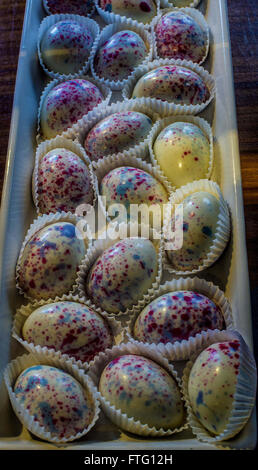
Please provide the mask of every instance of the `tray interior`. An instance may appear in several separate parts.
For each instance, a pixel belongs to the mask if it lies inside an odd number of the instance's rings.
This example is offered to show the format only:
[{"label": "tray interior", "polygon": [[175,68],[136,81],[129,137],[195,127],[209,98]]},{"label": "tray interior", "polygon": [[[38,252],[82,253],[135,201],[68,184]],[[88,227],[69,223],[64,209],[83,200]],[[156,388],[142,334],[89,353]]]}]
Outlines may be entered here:
[{"label": "tray interior", "polygon": [[[25,352],[11,337],[12,319],[16,308],[25,301],[17,294],[15,286],[15,269],[16,261],[25,233],[36,215],[31,196],[31,176],[34,160],[37,112],[40,95],[47,80],[38,63],[36,44],[39,25],[45,15],[40,0],[27,0],[26,12],[21,46],[10,134],[6,175],[3,193],[0,227],[0,306],[0,368],[1,374],[8,361]],[[216,100],[200,115],[206,118],[212,126],[215,139],[215,166],[212,178],[220,184],[223,194],[231,209],[233,232],[229,246],[219,261],[200,276],[212,281],[225,291],[232,304],[236,327],[252,348],[251,316],[242,194],[233,82],[226,5],[226,0],[202,0],[201,10],[205,15],[210,27],[211,35],[211,45],[209,57],[204,65],[216,78],[217,93]],[[214,447],[199,443],[188,430],[171,438],[161,439],[142,439],[123,433],[102,416],[99,422],[85,439],[69,445],[71,449],[181,449],[214,449]],[[51,444],[41,442],[24,430],[13,413],[2,379],[0,385],[0,448],[30,449],[37,448],[54,448]],[[235,439],[227,443],[227,447],[254,448],[256,441],[256,421],[254,412],[252,418],[241,434]],[[120,98],[120,93],[113,93],[112,102]]]}]

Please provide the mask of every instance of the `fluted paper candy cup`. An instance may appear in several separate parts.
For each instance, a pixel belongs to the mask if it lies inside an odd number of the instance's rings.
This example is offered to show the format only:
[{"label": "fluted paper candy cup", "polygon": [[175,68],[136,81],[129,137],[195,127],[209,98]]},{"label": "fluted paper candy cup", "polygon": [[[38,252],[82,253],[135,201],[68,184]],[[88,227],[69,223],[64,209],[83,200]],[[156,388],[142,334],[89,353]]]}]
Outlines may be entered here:
[{"label": "fluted paper candy cup", "polygon": [[[162,284],[155,293],[155,297],[149,305],[147,305],[143,311],[132,316],[127,324],[126,330],[129,336],[129,341],[138,341],[150,344],[155,344],[158,351],[170,361],[179,361],[191,358],[197,347],[201,347],[213,333],[214,330],[227,328],[231,330],[234,326],[232,314],[231,305],[221,290],[211,282],[196,277],[194,278],[187,278],[175,279]],[[166,335],[167,339],[161,342],[143,341],[144,336],[150,337],[152,332],[156,332],[158,330],[162,330],[162,332],[157,332],[157,336]],[[173,310],[172,298],[166,296],[166,294],[177,295],[185,293],[184,297],[175,298]],[[176,340],[172,342],[169,340],[173,335],[176,337],[182,336],[181,340]],[[200,314],[204,318],[198,317],[196,309],[200,308]],[[189,334],[188,326],[192,328],[192,332]],[[180,308],[181,310],[181,322],[176,321],[180,319]],[[184,337],[186,332],[188,336],[187,340]],[[198,302],[201,302],[201,307],[198,307]],[[171,311],[171,317],[166,314]],[[167,309],[164,305],[168,305]]]},{"label": "fluted paper candy cup", "polygon": [[243,429],[250,417],[255,403],[257,380],[257,372],[254,357],[240,334],[235,331],[225,331],[223,332],[213,332],[202,345],[201,349],[197,348],[191,360],[187,363],[183,375],[183,391],[187,406],[188,416],[188,422],[194,434],[198,440],[211,444],[234,447],[234,442],[223,442],[234,437]]},{"label": "fluted paper candy cup", "polygon": [[[163,59],[159,59],[138,68],[129,79],[123,90],[123,99],[141,99],[144,104],[150,107],[162,117],[170,115],[185,114],[197,114],[204,110],[214,98],[215,94],[215,80],[204,68],[190,61],[183,60]],[[190,101],[185,103],[182,98],[182,88],[182,78],[188,85],[184,88],[185,94],[185,101]],[[154,92],[156,88],[155,97],[150,97],[151,88]],[[141,86],[143,90],[142,96],[139,96],[139,90]],[[174,85],[173,95],[171,95],[171,84]],[[189,88],[189,80],[191,80],[191,88]],[[144,91],[147,83],[149,88]],[[152,73],[148,82],[149,77],[148,73]],[[163,98],[158,97],[164,94]],[[162,85],[165,89],[162,91]],[[169,69],[169,74],[166,73]],[[176,81],[177,77],[178,83]]]},{"label": "fluted paper candy cup", "polygon": [[36,301],[25,306],[20,307],[17,311],[13,322],[12,335],[25,349],[32,353],[46,352],[50,355],[63,358],[77,364],[81,368],[87,370],[88,364],[99,352],[120,342],[123,338],[123,332],[120,324],[114,318],[105,319],[88,307],[88,303],[86,299],[75,295],[66,295],[53,299]]},{"label": "fluted paper candy cup", "polygon": [[[93,171],[91,162],[82,146],[78,142],[74,142],[70,139],[66,139],[58,135],[56,138],[43,142],[37,147],[35,158],[35,163],[32,180],[32,193],[38,215],[42,213],[42,207],[45,207],[46,213],[55,212],[59,209],[55,206],[60,203],[62,207],[62,211],[64,211],[64,205],[68,205],[68,211],[75,211],[77,206],[82,203],[86,203],[95,206],[98,196],[98,185]],[[73,172],[70,171],[70,167],[65,165],[65,158],[62,158],[62,166],[64,173],[63,180],[60,171],[60,166],[56,175],[57,184],[51,176],[55,174],[55,164],[49,163],[48,169],[45,173],[43,183],[41,180],[41,187],[39,190],[39,181],[40,163],[44,157],[56,149],[61,150],[65,149],[69,152],[69,156],[72,158],[71,151],[77,161],[73,160]],[[42,195],[42,201],[39,192],[44,190],[45,180],[46,182],[45,191],[47,192],[47,196]],[[60,195],[66,193],[65,202],[63,196],[61,202],[61,197],[55,200],[60,190]],[[47,208],[47,201],[51,202],[53,206]],[[85,171],[82,174],[83,166]],[[51,171],[48,170],[51,165]],[[68,156],[68,152],[64,155]],[[75,184],[76,180],[78,184]]]},{"label": "fluted paper candy cup", "polygon": [[92,241],[77,227],[80,218],[70,212],[61,212],[58,213],[40,216],[32,223],[26,235],[20,251],[16,267],[16,286],[20,294],[31,300],[38,299],[47,299],[73,292],[75,287],[77,271]]},{"label": "fluted paper candy cup", "polygon": [[[151,34],[147,32],[144,28],[138,25],[138,23],[130,19],[121,19],[115,23],[107,26],[102,30],[97,42],[94,45],[93,55],[91,57],[90,61],[91,71],[94,79],[104,84],[112,90],[121,90],[127,82],[132,73],[141,65],[152,60],[153,54],[153,42]],[[95,61],[102,46],[108,42],[114,35],[124,31],[135,33],[139,36],[138,49],[136,49],[136,36],[132,37],[131,39],[134,43],[133,47],[129,45],[126,41],[123,43],[117,42],[117,45],[113,44],[113,48],[117,47],[114,53],[111,49],[109,55],[106,51],[106,60],[110,59],[110,69],[114,61],[115,52],[120,52],[120,63],[119,60],[119,56],[115,58],[117,67],[123,68],[121,63],[123,60],[123,67],[127,64],[128,70],[126,74],[126,78],[122,79],[119,78],[115,79],[100,76],[96,67]],[[140,53],[143,55],[141,60],[136,63],[132,56],[139,58],[138,57]],[[131,66],[131,73],[129,70],[129,66]],[[130,56],[130,46],[132,50]],[[127,51],[127,61],[125,58]],[[130,60],[134,61],[130,65]],[[106,70],[105,64],[103,67]],[[102,70],[101,65],[99,70]],[[144,52],[144,45],[146,50]]]},{"label": "fluted paper candy cup", "polygon": [[[226,248],[230,237],[231,227],[229,209],[227,203],[224,199],[219,187],[215,182],[207,180],[199,180],[181,187],[173,193],[170,200],[173,212],[176,204],[180,208],[184,201],[188,202],[186,208],[188,211],[181,222],[180,217],[175,211],[176,224],[178,220],[179,228],[172,243],[174,247],[168,248],[171,239],[168,230],[172,225],[171,211],[168,211],[165,217],[164,228],[165,245],[164,260],[164,266],[167,271],[174,275],[179,276],[194,274],[204,270],[216,262]],[[182,242],[182,247],[178,247],[180,241]]]},{"label": "fluted paper candy cup", "polygon": [[[13,409],[18,418],[25,427],[33,434],[41,439],[57,444],[77,440],[84,436],[93,428],[97,421],[100,413],[99,402],[97,396],[96,391],[91,379],[80,369],[70,361],[63,358],[54,357],[46,351],[45,353],[28,354],[19,357],[11,362],[6,368],[4,372],[4,379]],[[44,376],[38,383],[39,388],[37,396],[39,397],[40,385],[47,388],[44,392],[44,402],[37,408],[38,418],[34,416],[32,408],[36,409],[37,401],[36,395],[27,408],[18,398],[14,390],[15,384],[20,374],[27,369],[32,368],[31,372],[41,369],[42,370],[41,366],[47,366],[52,368],[52,376],[48,378],[53,382],[53,374],[66,380],[63,384],[62,389],[57,390],[57,394],[63,398],[65,385],[69,380],[76,396],[76,401],[74,396],[74,407],[80,404],[85,413],[86,408],[84,408],[83,397],[85,397],[90,416],[88,422],[85,421],[85,427],[78,432],[70,432],[65,435],[58,434],[58,420],[60,417],[73,429],[74,425],[71,422],[71,416],[75,416],[75,411],[69,413],[70,423],[65,410],[58,403],[58,396],[51,396],[51,389],[46,387],[47,383]],[[31,377],[31,387],[26,390],[24,394],[29,393],[33,388],[33,377]],[[51,426],[51,418],[56,418],[56,424]],[[35,388],[37,378],[34,374],[34,386]],[[71,394],[67,388],[67,395]],[[21,394],[23,389],[18,389]],[[26,395],[29,401],[30,396]],[[46,420],[43,425],[42,420]],[[82,410],[78,409],[78,413]]]},{"label": "fluted paper candy cup", "polygon": [[[155,16],[159,14],[160,10],[160,0],[152,0],[148,2],[143,2],[143,9],[139,8],[137,14],[137,7],[135,10],[136,15],[134,16],[128,12],[127,17],[122,10],[119,14],[113,11],[112,10],[112,0],[106,0],[105,8],[102,8],[101,5],[100,0],[94,0],[97,11],[100,16],[107,24],[114,23],[122,19],[126,19],[130,18],[136,22],[142,27],[149,28],[152,21]],[[150,13],[148,19],[144,21],[144,18],[146,18],[146,13]],[[136,7],[141,3],[136,0],[135,5]],[[128,6],[134,6],[132,1]],[[151,8],[153,8],[153,12],[151,12]],[[124,6],[126,3],[124,1]]]},{"label": "fluted paper candy cup", "polygon": [[[181,383],[175,370],[168,362],[165,358],[161,356],[157,349],[141,343],[129,343],[118,346],[116,346],[110,350],[106,350],[104,354],[100,353],[90,365],[89,374],[98,389],[102,373],[111,361],[118,361],[118,357],[130,355],[133,360],[135,359],[131,355],[136,356],[135,360],[151,361],[152,366],[162,368],[163,372],[168,373],[173,380],[173,388],[178,397],[178,401],[176,411],[174,407],[174,412],[179,414],[178,424],[174,428],[165,429],[151,426],[124,413],[99,392],[98,395],[102,407],[105,413],[112,422],[122,429],[135,434],[148,437],[164,437],[176,434],[187,428],[184,414],[183,403],[180,397]],[[146,417],[150,419],[151,407],[151,403],[146,403]],[[169,406],[170,400],[166,394],[166,406]],[[162,393],[162,385],[160,381],[158,392]],[[147,401],[150,394],[147,389],[145,396]],[[123,370],[126,374],[126,364],[124,364]],[[131,401],[133,406],[136,404],[136,401]],[[122,393],[120,388],[117,393]],[[156,373],[161,369],[156,369]],[[139,369],[143,375],[142,369]],[[176,400],[175,394],[173,399]],[[139,378],[139,386],[141,384]],[[126,397],[126,389],[124,393]],[[155,391],[154,383],[153,387]],[[143,383],[146,384],[145,380]]]},{"label": "fluted paper candy cup", "polygon": [[94,0],[76,0],[71,2],[71,0],[43,0],[43,5],[45,10],[48,15],[66,13],[73,14],[77,14],[83,16],[91,17],[95,11],[95,7]]},{"label": "fluted paper candy cup", "polygon": [[[146,158],[148,154],[148,140],[153,124],[159,119],[159,115],[137,100],[125,100],[127,101],[119,102],[106,106],[100,106],[90,112],[80,120],[71,128],[64,132],[63,137],[74,140],[78,140],[81,146],[85,147],[85,141],[90,132],[103,121],[109,118],[111,119],[112,115],[117,115],[118,121],[116,127],[109,127],[113,139],[112,148],[115,148],[115,151],[107,152],[103,157],[118,155],[116,153],[136,156]],[[126,145],[124,142],[124,132],[125,132],[123,123],[119,126],[119,113],[131,113],[133,112],[140,113],[146,116],[146,119],[151,121],[149,128],[142,136],[136,135],[136,131],[132,133],[132,138],[127,140]],[[107,144],[111,142],[106,138],[104,130],[102,142],[104,150]],[[94,155],[94,149],[92,155],[87,156],[93,160],[93,165],[98,158]]]},{"label": "fluted paper candy cup", "polygon": [[[158,121],[153,126],[149,139],[149,150],[150,158],[154,166],[156,166],[168,177],[171,173],[173,180],[169,177],[170,183],[177,188],[197,179],[210,179],[214,163],[213,140],[212,130],[208,122],[202,118],[188,115],[181,115],[179,116],[171,116]],[[192,137],[184,134],[184,127],[181,125],[180,129],[174,129],[177,123],[189,124],[188,132],[193,132]],[[164,144],[163,151],[161,148],[159,155],[156,155],[154,148],[155,143],[160,137],[160,145]],[[172,124],[171,135],[167,132],[162,140],[162,133],[166,132]],[[163,160],[163,165],[161,169],[158,159]],[[170,171],[172,166],[174,172]],[[171,160],[167,159],[171,156]],[[191,127],[196,126],[196,128]]]},{"label": "fluted paper candy cup", "polygon": [[[41,95],[38,113],[37,144],[44,140],[50,139],[62,134],[80,119],[94,108],[96,109],[100,104],[107,106],[110,100],[112,92],[105,85],[98,83],[92,77],[81,75],[74,75],[72,80],[62,78],[54,79],[46,86]],[[45,101],[51,97],[50,101],[51,105],[48,110],[49,116],[45,111]],[[55,92],[53,97],[53,90],[57,88],[58,93]],[[67,98],[72,94],[73,100]],[[41,127],[45,124],[45,130]]]},{"label": "fluted paper candy cup", "polygon": [[[44,18],[40,26],[38,38],[38,45],[37,43],[39,61],[46,74],[52,78],[63,79],[71,79],[75,76],[85,75],[90,67],[90,60],[94,53],[95,44],[97,44],[100,30],[98,24],[93,20],[79,15],[57,14]],[[72,72],[68,73],[54,72],[44,61],[44,52],[42,56],[42,44],[45,35],[50,28],[61,22],[70,22],[75,23],[81,28],[84,33],[88,33],[89,47],[87,57],[85,53],[85,60],[81,60],[81,64]],[[85,49],[85,44],[78,44],[78,51]],[[46,52],[50,57],[51,50]],[[69,50],[67,48],[67,56]],[[92,39],[92,44],[89,43]],[[54,54],[54,49],[52,51]]]},{"label": "fluted paper candy cup", "polygon": [[[153,20],[151,25],[153,45],[154,55],[154,59],[163,58],[160,54],[158,48],[158,43],[156,33],[156,28],[162,17],[171,12],[179,12],[191,18],[193,22],[189,27],[189,36],[185,37],[181,30],[181,21],[178,30],[174,29],[169,33],[175,42],[174,44],[183,47],[179,50],[185,51],[179,53],[183,56],[179,58],[190,60],[201,65],[207,58],[209,51],[209,26],[201,12],[193,8],[170,8],[161,9],[160,15]],[[197,53],[197,44],[193,42],[193,37],[198,38],[198,29],[195,33],[194,28],[195,25],[200,28],[203,35],[203,43],[201,43],[201,48],[202,54],[199,50],[199,55],[194,61],[192,57],[184,57],[187,52],[187,47],[191,46],[191,54]],[[161,41],[165,39],[166,45],[163,47],[169,46],[169,38],[164,31],[164,36],[160,36],[161,44],[165,44]],[[174,56],[176,51],[173,51],[173,44],[170,42],[170,47],[173,52]],[[179,37],[181,33],[182,37]]]},{"label": "fluted paper candy cup", "polygon": [[86,296],[89,300],[89,307],[105,316],[121,317],[141,310],[153,297],[155,290],[159,285],[162,273],[162,261],[163,241],[162,234],[156,232],[143,224],[133,223],[119,225],[109,224],[107,232],[101,233],[99,238],[88,251],[80,267],[76,283],[78,289],[81,296]]}]

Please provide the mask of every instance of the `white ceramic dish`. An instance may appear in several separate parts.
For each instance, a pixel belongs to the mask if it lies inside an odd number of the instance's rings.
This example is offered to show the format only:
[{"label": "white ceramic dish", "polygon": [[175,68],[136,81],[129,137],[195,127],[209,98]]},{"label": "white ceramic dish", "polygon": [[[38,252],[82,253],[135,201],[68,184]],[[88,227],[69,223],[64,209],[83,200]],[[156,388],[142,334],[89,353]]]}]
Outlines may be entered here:
[{"label": "white ceramic dish", "polygon": [[[0,228],[0,370],[1,377],[0,388],[0,449],[50,449],[56,446],[35,439],[21,427],[11,408],[6,390],[2,380],[2,372],[9,361],[24,351],[11,337],[12,319],[17,307],[25,301],[18,294],[15,287],[15,264],[25,233],[36,214],[31,195],[31,181],[36,143],[36,130],[37,112],[40,95],[46,81],[37,59],[37,35],[39,26],[44,14],[41,0],[27,0],[16,85],[1,211]],[[233,234],[230,244],[222,257],[215,265],[204,272],[201,276],[212,281],[222,289],[231,302],[236,327],[252,348],[251,315],[242,193],[239,155],[230,46],[226,4],[226,0],[205,0],[199,5],[209,24],[211,32],[211,51],[204,65],[216,77],[217,93],[216,100],[201,115],[211,123],[215,139],[215,156],[216,164],[212,176],[220,185],[224,196],[231,208]],[[124,434],[103,417],[83,441],[72,443],[68,447],[72,449],[94,450],[99,449],[153,450],[200,449],[214,449],[213,446],[198,442],[188,430],[171,438],[161,439],[142,439]],[[254,412],[247,426],[228,446],[243,449],[256,447],[256,420]],[[113,93],[112,103],[121,97],[118,93]]]}]

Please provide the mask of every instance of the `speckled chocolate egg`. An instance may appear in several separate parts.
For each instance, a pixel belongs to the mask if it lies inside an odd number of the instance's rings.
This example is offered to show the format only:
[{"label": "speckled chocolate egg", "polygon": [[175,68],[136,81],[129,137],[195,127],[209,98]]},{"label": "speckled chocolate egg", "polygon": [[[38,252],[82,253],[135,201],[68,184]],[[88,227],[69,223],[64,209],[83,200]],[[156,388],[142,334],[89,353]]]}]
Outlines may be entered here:
[{"label": "speckled chocolate egg", "polygon": [[108,12],[120,15],[137,21],[143,23],[150,23],[157,13],[157,8],[155,2],[152,0],[99,0],[99,4],[102,9]]},{"label": "speckled chocolate egg", "polygon": [[76,154],[65,148],[57,148],[50,151],[40,159],[38,167],[37,178],[37,192],[39,213],[45,214],[52,212],[69,211],[75,212],[77,206],[83,203],[89,204],[93,203],[94,194],[90,171],[84,161]]},{"label": "speckled chocolate egg", "polygon": [[166,65],[155,68],[143,75],[138,81],[135,86],[132,94],[132,98],[153,98],[181,105],[197,105],[205,102],[210,98],[210,93],[203,79],[194,71],[185,67],[174,65]]},{"label": "speckled chocolate egg", "polygon": [[179,389],[175,380],[166,370],[156,363],[151,360],[141,356],[128,354],[116,358],[108,364],[102,373],[99,385],[99,391],[109,402],[124,413],[130,418],[152,427],[161,428],[165,430],[177,428],[182,424],[183,418],[183,406]]},{"label": "speckled chocolate egg", "polygon": [[22,333],[23,339],[29,343],[53,349],[83,362],[88,362],[92,360],[96,354],[113,345],[112,336],[111,331],[106,321],[97,313],[85,305],[71,301],[64,301],[44,305],[33,311],[26,320],[23,326]]},{"label": "speckled chocolate egg", "polygon": [[95,416],[94,403],[90,392],[82,387],[82,386],[74,377],[60,369],[51,366],[43,365],[35,365],[24,370],[18,377],[14,386],[14,392],[17,400],[22,406],[46,432],[50,432],[52,437],[63,438],[68,438],[74,436],[78,433],[83,432],[90,424]]},{"label": "speckled chocolate egg", "polygon": [[76,21],[68,20],[64,20],[56,23],[48,28],[42,38],[40,46],[43,62],[49,70],[61,74],[73,74],[82,69],[89,57],[92,46],[94,41],[93,36],[89,29]]},{"label": "speckled chocolate egg", "polygon": [[168,258],[173,268],[182,271],[197,269],[203,262],[209,253],[215,237],[220,209],[220,201],[213,194],[203,191],[192,193],[182,201],[183,211],[183,244],[182,249],[167,251]]},{"label": "speckled chocolate egg", "polygon": [[165,175],[174,187],[178,187],[182,186],[190,182],[207,177],[210,164],[210,143],[204,132],[196,125],[189,122],[176,122],[163,129],[156,139],[153,146],[153,151],[157,162]]},{"label": "speckled chocolate egg", "polygon": [[75,224],[63,221],[49,224],[35,233],[26,244],[20,259],[19,268],[19,277],[18,282],[20,287],[27,296],[39,299],[48,299],[68,293],[72,288],[75,283],[78,269],[86,252],[86,241],[77,237]]},{"label": "speckled chocolate egg", "polygon": [[132,212],[131,204],[146,204],[147,206],[156,205],[160,206],[160,211],[162,216],[163,207],[168,201],[168,193],[163,185],[149,173],[138,168],[125,166],[116,168],[107,173],[102,180],[100,187],[100,194],[106,198],[107,207],[117,203],[122,204],[126,210],[128,220],[138,220],[138,211],[135,215]]},{"label": "speckled chocolate egg", "polygon": [[151,287],[157,275],[158,269],[157,253],[153,244],[151,241],[143,238],[126,238],[116,243],[104,251],[100,257],[96,260],[89,273],[86,286],[87,292],[94,304],[110,313],[116,313],[126,310],[136,304]]},{"label": "speckled chocolate egg", "polygon": [[189,398],[195,415],[205,428],[213,434],[217,435],[223,432],[227,426],[232,409],[234,397],[240,369],[240,345],[239,341],[235,340],[236,341],[216,343],[211,345],[200,354],[196,360],[191,370],[188,385]]},{"label": "speckled chocolate egg", "polygon": [[94,4],[94,0],[44,0],[51,14],[62,14],[60,13],[69,14],[76,14],[84,16],[86,16],[90,13],[92,9]]},{"label": "speckled chocolate egg", "polygon": [[127,79],[130,74],[134,71],[135,67],[141,63],[145,59],[147,52],[146,46],[140,35],[133,31],[127,30],[119,31],[110,37],[99,49],[96,54],[94,61],[94,65],[96,73],[99,77],[112,81],[117,81]]},{"label": "speckled chocolate egg", "polygon": [[190,60],[197,63],[201,62],[204,58],[206,54],[207,33],[192,17],[185,13],[180,11],[171,11],[162,16],[155,27],[155,37],[158,56],[162,58],[166,58],[186,60]]},{"label": "speckled chocolate egg", "polygon": [[125,111],[112,114],[103,119],[92,128],[86,137],[85,142],[85,150],[92,160],[96,160],[109,155],[121,152],[140,143],[142,140],[146,139],[152,128],[152,120],[146,115],[140,112],[132,111]]},{"label": "speckled chocolate egg", "polygon": [[134,336],[137,340],[149,343],[161,343],[165,344],[188,339],[203,331],[218,329],[220,330],[225,327],[224,320],[221,311],[213,301],[205,296],[199,293],[191,291],[175,291],[166,293],[152,301],[138,316],[134,325]]},{"label": "speckled chocolate egg", "polygon": [[200,4],[200,0],[196,3],[196,0],[174,0],[170,2],[174,4],[172,5],[175,7],[190,7],[194,2],[196,7],[199,2]]},{"label": "speckled chocolate egg", "polygon": [[75,79],[60,83],[50,90],[43,100],[40,119],[41,129],[44,137],[49,139],[52,138],[66,130],[78,121],[81,117],[89,112],[96,106],[102,102],[103,97],[99,89],[93,83],[83,79]]}]

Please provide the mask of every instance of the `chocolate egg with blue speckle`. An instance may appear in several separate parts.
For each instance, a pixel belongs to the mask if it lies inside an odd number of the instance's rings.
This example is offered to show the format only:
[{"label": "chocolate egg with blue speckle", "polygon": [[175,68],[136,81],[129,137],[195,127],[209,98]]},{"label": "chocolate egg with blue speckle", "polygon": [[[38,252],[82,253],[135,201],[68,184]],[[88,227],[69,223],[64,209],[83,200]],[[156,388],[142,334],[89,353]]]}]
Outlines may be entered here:
[{"label": "chocolate egg with blue speckle", "polygon": [[56,23],[48,28],[42,38],[40,46],[43,62],[48,69],[59,74],[74,74],[80,71],[88,60],[94,41],[92,34],[86,27],[76,21],[68,20],[64,20]]},{"label": "chocolate egg with blue speckle", "polygon": [[145,139],[146,139],[150,132],[152,127],[152,120],[146,115],[140,112],[132,111],[124,111],[112,114],[103,119],[92,128],[87,135],[85,141],[85,150],[92,160],[96,160],[109,155],[121,152],[135,146]]},{"label": "chocolate egg with blue speckle", "polygon": [[195,335],[204,331],[217,329],[222,330],[225,326],[223,317],[220,309],[212,300],[197,292],[189,291],[174,291],[166,293],[152,301],[138,316],[134,325],[133,335],[135,339],[147,343],[161,344],[174,343],[177,341],[187,340]]},{"label": "chocolate egg with blue speckle", "polygon": [[69,293],[72,289],[75,283],[79,266],[86,253],[87,245],[87,241],[77,237],[76,227],[72,222],[60,222],[52,223],[37,231],[29,240],[26,244],[22,253],[19,263],[19,268],[18,283],[23,292],[29,297],[40,299],[47,299]]},{"label": "chocolate egg with blue speckle", "polygon": [[147,48],[143,40],[140,35],[133,31],[127,30],[123,30],[115,33],[100,47],[96,54],[94,61],[95,70],[98,76],[111,81],[115,81],[127,79],[128,77],[141,62],[145,59],[147,52]]},{"label": "chocolate egg with blue speckle", "polygon": [[102,9],[107,12],[117,14],[137,21],[143,23],[150,23],[158,11],[155,2],[152,0],[100,0],[99,4]]},{"label": "chocolate egg with blue speckle", "polygon": [[87,278],[86,287],[87,293],[95,305],[108,312],[116,314],[131,308],[148,292],[154,282],[158,272],[158,268],[157,253],[153,243],[150,240],[142,238],[127,238],[119,241],[105,250],[97,259],[91,268]]},{"label": "chocolate egg with blue speckle", "polygon": [[155,205],[159,207],[162,220],[163,210],[163,205],[168,203],[168,193],[163,185],[149,173],[139,168],[129,167],[125,166],[116,168],[107,173],[102,180],[100,186],[100,194],[106,198],[107,207],[117,203],[123,205],[127,213],[127,220],[138,220],[138,212],[134,215],[132,212],[132,204],[139,205],[144,204],[148,207]]},{"label": "chocolate egg with blue speckle", "polygon": [[91,12],[94,5],[94,0],[45,0],[45,3],[47,3],[47,6],[51,14],[75,14],[79,15],[86,16]]},{"label": "chocolate egg with blue speckle", "polygon": [[198,105],[206,102],[210,97],[209,89],[199,74],[188,68],[176,65],[164,65],[151,70],[143,75],[137,82],[132,93],[132,98],[154,98],[163,101],[180,105]]},{"label": "chocolate egg with blue speckle", "polygon": [[[213,243],[215,239],[220,209],[220,201],[211,193],[204,191],[192,193],[182,201],[181,206],[183,210],[183,226],[179,228],[183,230],[183,244],[181,248],[177,250],[170,250],[166,252],[170,263],[173,268],[179,271],[188,271],[198,269],[210,252]],[[178,215],[172,217],[172,226],[174,227]]]},{"label": "chocolate egg with blue speckle", "polygon": [[155,26],[155,37],[158,56],[161,58],[166,58],[188,60],[198,63],[202,62],[206,54],[207,38],[207,32],[198,24],[196,20],[186,13],[176,10],[178,11],[171,11],[162,16]]},{"label": "chocolate egg with blue speckle", "polygon": [[113,340],[111,331],[105,319],[85,305],[77,302],[69,301],[61,301],[53,303],[42,305],[31,313],[23,325],[22,334],[24,340],[37,346],[46,347],[65,354],[83,362],[89,362],[100,352],[112,346]]},{"label": "chocolate egg with blue speckle", "polygon": [[50,139],[62,133],[78,121],[82,116],[86,114],[103,101],[103,97],[98,87],[93,83],[83,79],[75,79],[62,82],[52,88],[43,99],[40,117],[41,132],[45,138]]},{"label": "chocolate egg with blue speckle", "polygon": [[103,397],[112,405],[130,418],[152,427],[165,430],[178,428],[182,425],[183,417],[183,404],[178,386],[174,378],[163,368],[153,361],[142,356],[128,354],[116,358],[107,365],[101,375],[99,386],[99,390]]},{"label": "chocolate egg with blue speckle", "polygon": [[90,425],[93,420],[95,412],[94,402],[91,393],[87,390],[71,375],[58,368],[46,365],[35,365],[24,370],[17,379],[14,386],[14,392],[16,399],[19,403],[34,419],[34,421],[44,428],[44,432],[49,432],[52,438],[65,439],[71,438],[77,434],[83,432]]}]

